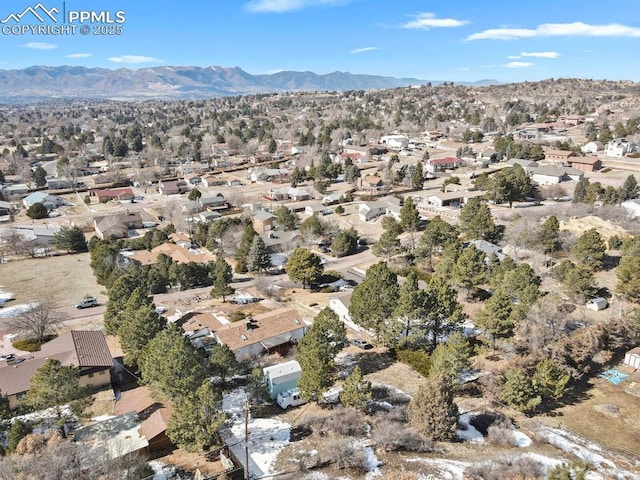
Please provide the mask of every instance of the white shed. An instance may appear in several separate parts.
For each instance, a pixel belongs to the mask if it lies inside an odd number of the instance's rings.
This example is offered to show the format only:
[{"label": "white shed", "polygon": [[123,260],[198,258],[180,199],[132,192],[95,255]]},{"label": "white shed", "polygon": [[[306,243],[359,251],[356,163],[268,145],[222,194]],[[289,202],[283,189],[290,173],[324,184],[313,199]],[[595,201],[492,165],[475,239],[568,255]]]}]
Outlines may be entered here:
[{"label": "white shed", "polygon": [[608,307],[608,303],[606,299],[601,297],[595,297],[591,299],[586,303],[586,308],[587,308],[594,311],[599,311],[604,309]]},{"label": "white shed", "polygon": [[636,347],[626,353],[624,360],[624,364],[631,367],[635,369],[640,369],[640,347]]}]

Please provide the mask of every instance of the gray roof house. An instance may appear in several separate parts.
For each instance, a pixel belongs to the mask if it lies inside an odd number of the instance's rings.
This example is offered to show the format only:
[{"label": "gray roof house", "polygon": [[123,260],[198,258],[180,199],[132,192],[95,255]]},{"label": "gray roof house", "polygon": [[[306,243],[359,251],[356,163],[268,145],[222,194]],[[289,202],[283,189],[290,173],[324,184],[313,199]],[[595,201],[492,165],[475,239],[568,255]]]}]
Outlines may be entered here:
[{"label": "gray roof house", "polygon": [[31,194],[26,197],[22,200],[24,207],[27,208],[37,203],[42,203],[47,209],[51,210],[56,208],[59,206],[65,205],[65,201],[61,196],[53,195],[40,191]]}]

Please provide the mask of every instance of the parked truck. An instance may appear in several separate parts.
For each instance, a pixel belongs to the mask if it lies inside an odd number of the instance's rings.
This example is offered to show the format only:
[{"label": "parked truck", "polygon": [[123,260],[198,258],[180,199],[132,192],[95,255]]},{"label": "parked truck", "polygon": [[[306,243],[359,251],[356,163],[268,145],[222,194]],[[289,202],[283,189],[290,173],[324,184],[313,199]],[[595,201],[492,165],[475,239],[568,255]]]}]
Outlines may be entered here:
[{"label": "parked truck", "polygon": [[307,400],[302,397],[300,392],[298,388],[291,389],[281,392],[277,395],[277,402],[280,407],[285,410],[290,407],[294,407],[307,403]]}]

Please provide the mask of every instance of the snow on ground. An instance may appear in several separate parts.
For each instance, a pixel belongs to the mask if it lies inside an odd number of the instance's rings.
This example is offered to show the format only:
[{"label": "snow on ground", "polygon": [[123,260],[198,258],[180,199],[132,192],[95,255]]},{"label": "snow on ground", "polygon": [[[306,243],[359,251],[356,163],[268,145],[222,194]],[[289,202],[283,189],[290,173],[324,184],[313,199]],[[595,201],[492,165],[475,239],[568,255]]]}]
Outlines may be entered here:
[{"label": "snow on ground", "polygon": [[63,417],[69,421],[77,421],[78,419],[76,415],[72,411],[68,404],[57,407],[51,407],[47,409],[34,412],[14,417],[10,419],[11,422],[18,420],[25,422],[35,422],[33,423],[41,422],[45,423],[51,419],[54,423],[58,421],[59,418]]},{"label": "snow on ground", "polygon": [[7,302],[15,299],[15,297],[14,293],[6,291],[0,286],[0,305],[1,305]]},{"label": "snow on ground", "polygon": [[538,434],[552,445],[564,451],[572,454],[596,468],[599,473],[591,473],[587,475],[587,480],[600,480],[601,478],[612,478],[630,480],[640,480],[640,475],[620,468],[615,463],[604,456],[602,448],[596,444],[569,432],[549,427],[541,427]]},{"label": "snow on ground", "polygon": [[470,419],[474,416],[469,413],[464,413],[459,416],[459,425],[463,428],[461,428],[456,431],[457,435],[461,440],[466,441],[477,443],[484,442],[484,437],[474,426],[469,423]]},{"label": "snow on ground", "polygon": [[424,464],[437,471],[436,475],[420,476],[426,480],[464,480],[464,473],[467,468],[472,465],[470,462],[465,462],[442,459],[418,458],[410,458],[405,461],[412,462],[418,462]]},{"label": "snow on ground", "polygon": [[377,388],[383,388],[387,390],[390,397],[394,397],[395,399],[402,400],[411,400],[411,396],[402,390],[396,387],[386,384],[381,383],[376,381],[372,381],[370,386]]},{"label": "snow on ground", "polygon": [[533,443],[532,442],[531,438],[525,434],[519,431],[514,429],[512,433],[515,439],[516,445],[521,448],[524,448],[529,446]]},{"label": "snow on ground", "polygon": [[368,472],[365,477],[366,480],[370,480],[382,474],[378,466],[381,466],[381,462],[378,460],[372,447],[368,446],[369,447],[364,447],[365,459],[365,467]]},{"label": "snow on ground", "polygon": [[158,461],[148,461],[149,466],[153,469],[154,473],[152,480],[170,480],[174,478],[175,474],[175,467],[171,466],[167,466]]},{"label": "snow on ground", "polygon": [[6,318],[13,317],[25,312],[32,310],[36,305],[35,303],[30,303],[28,304],[23,304],[15,305],[10,307],[4,308],[0,311],[0,318]]},{"label": "snow on ground", "polygon": [[[249,469],[253,477],[261,477],[271,472],[272,467],[277,455],[289,442],[291,425],[275,418],[253,418],[250,414],[248,423],[249,439]],[[223,435],[227,444],[239,459],[244,462],[245,458],[245,447],[244,440],[245,436],[244,413],[244,406],[247,395],[243,387],[223,395],[223,411],[229,414],[231,426]]]}]

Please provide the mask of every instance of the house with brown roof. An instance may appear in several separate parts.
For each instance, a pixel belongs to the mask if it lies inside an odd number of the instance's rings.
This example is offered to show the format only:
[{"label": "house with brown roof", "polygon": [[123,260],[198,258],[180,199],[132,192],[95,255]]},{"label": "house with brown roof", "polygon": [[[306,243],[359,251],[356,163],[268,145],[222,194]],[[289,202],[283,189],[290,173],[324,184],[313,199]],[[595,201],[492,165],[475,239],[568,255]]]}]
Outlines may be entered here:
[{"label": "house with brown roof", "polygon": [[234,322],[227,327],[214,333],[216,339],[219,344],[227,345],[239,361],[245,360],[262,354],[266,354],[283,347],[295,344],[305,335],[312,323],[302,318],[296,310],[284,308],[257,315],[240,322]]},{"label": "house with brown roof", "polygon": [[131,188],[125,188],[103,189],[93,189],[89,190],[89,196],[97,198],[99,203],[106,203],[112,200],[129,201],[134,199],[135,195]]},{"label": "house with brown roof", "polygon": [[152,265],[157,263],[159,254],[164,254],[170,257],[176,263],[187,263],[191,262],[198,263],[206,263],[215,261],[215,257],[209,253],[199,253],[179,245],[171,243],[164,243],[154,248],[150,251],[137,251],[127,257],[132,262],[139,265]]},{"label": "house with brown roof", "polygon": [[25,359],[19,358],[10,361],[6,360],[0,361],[0,392],[8,398],[10,409],[18,407],[18,402],[29,390],[31,380],[39,369],[49,359],[57,360],[64,366],[74,366],[80,371],[80,386],[102,387],[109,385],[111,381],[110,370],[113,366],[113,358],[105,339],[104,334],[100,331],[70,331],[44,344],[39,352],[35,352]]},{"label": "house with brown roof", "polygon": [[569,166],[581,170],[585,172],[591,172],[596,171],[602,168],[602,164],[601,160],[597,157],[591,156],[586,156],[584,157],[572,157],[568,160]]},{"label": "house with brown roof", "polygon": [[143,221],[140,212],[136,211],[134,212],[126,211],[128,212],[118,214],[95,217],[94,220],[94,229],[97,236],[101,239],[112,237],[119,238],[127,238],[129,230],[143,228]]},{"label": "house with brown roof", "polygon": [[570,158],[575,156],[575,153],[572,151],[562,150],[550,149],[545,151],[545,159],[551,161],[564,162],[568,162]]}]

